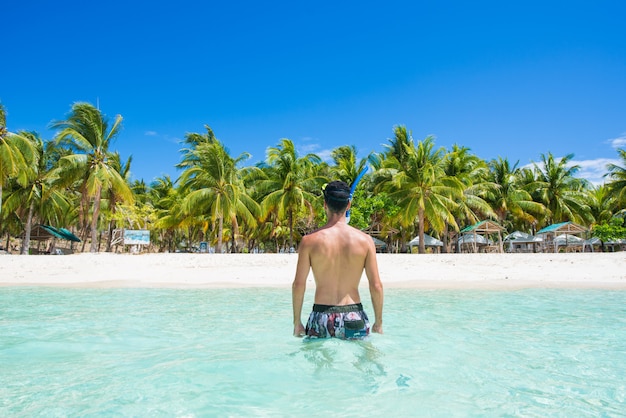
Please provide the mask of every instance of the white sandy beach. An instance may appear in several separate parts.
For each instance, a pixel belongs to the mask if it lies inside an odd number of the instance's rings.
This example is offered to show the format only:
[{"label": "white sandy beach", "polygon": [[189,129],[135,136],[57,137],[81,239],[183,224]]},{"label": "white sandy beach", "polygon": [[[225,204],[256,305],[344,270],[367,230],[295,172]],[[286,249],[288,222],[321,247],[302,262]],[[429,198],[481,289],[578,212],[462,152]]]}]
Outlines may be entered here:
[{"label": "white sandy beach", "polygon": [[[223,287],[289,287],[293,279],[297,258],[297,254],[150,254],[134,255],[101,253],[93,254],[20,256],[16,255],[0,255],[0,286],[126,287],[160,287],[183,288]],[[616,253],[520,254],[378,254],[379,269],[385,287],[434,289],[449,288],[468,289],[472,288],[489,289],[552,288],[583,288],[626,289],[626,251]],[[308,282],[313,286],[312,273]]]}]

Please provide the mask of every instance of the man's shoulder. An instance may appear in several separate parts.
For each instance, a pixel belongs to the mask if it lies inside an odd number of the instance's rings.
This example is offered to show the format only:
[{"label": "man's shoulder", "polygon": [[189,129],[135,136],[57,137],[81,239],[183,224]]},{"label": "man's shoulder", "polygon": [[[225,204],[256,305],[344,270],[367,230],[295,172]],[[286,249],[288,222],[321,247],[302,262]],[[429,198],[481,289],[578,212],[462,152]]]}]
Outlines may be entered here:
[{"label": "man's shoulder", "polygon": [[323,239],[324,233],[324,227],[323,227],[312,231],[303,236],[301,242],[303,244],[313,243],[322,239]]},{"label": "man's shoulder", "polygon": [[370,235],[354,227],[350,226],[348,226],[351,234],[352,234],[355,236],[357,236],[365,240],[366,239],[372,240]]}]

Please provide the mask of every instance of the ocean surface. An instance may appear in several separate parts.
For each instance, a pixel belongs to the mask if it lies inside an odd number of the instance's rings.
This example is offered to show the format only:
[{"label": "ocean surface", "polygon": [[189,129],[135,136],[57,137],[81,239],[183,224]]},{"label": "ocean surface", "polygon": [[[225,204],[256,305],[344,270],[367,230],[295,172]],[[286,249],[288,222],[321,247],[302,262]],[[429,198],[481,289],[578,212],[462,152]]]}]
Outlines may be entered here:
[{"label": "ocean surface", "polygon": [[[532,290],[510,291],[388,289],[386,293],[384,332],[361,342],[331,340],[308,342],[292,337],[291,298],[290,289],[80,289],[0,287],[0,417],[131,416],[172,417],[226,416],[230,417],[345,416],[430,416],[617,417],[626,415],[626,291],[586,290]],[[312,302],[309,288],[302,320],[306,319]],[[373,318],[368,292],[363,289],[364,306]]]}]

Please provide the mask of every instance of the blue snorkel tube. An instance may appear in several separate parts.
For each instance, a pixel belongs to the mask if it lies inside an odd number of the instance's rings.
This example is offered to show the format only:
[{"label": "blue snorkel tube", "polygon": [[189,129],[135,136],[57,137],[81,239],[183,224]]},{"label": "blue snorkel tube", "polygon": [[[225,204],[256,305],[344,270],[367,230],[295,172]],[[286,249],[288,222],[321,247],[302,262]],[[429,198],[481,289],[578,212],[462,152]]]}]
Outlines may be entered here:
[{"label": "blue snorkel tube", "polygon": [[[358,184],[362,178],[367,172],[369,168],[367,164],[358,175],[352,184],[350,190],[350,200],[351,202],[355,191]],[[350,210],[346,210],[346,221],[349,225],[350,219]]]}]

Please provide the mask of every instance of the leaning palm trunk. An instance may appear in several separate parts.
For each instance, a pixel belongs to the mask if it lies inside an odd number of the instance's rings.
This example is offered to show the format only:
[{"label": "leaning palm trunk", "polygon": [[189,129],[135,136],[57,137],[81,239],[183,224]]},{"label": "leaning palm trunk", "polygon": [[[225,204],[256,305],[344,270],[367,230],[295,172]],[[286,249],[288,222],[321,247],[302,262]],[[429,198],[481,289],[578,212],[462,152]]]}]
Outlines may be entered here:
[{"label": "leaning palm trunk", "polygon": [[91,239],[90,252],[94,253],[98,251],[99,243],[97,229],[100,207],[101,188],[99,186],[94,197],[93,212],[92,216],[91,229]]},{"label": "leaning palm trunk", "polygon": [[32,227],[32,219],[34,211],[34,200],[31,200],[31,205],[30,203],[25,229],[25,233],[24,238],[22,243],[21,254],[24,255],[29,254],[30,238]]},{"label": "leaning palm trunk", "polygon": [[450,233],[449,229],[449,225],[446,221],[445,226],[445,228],[442,235],[442,240],[443,244],[441,250],[442,253],[448,253],[449,251],[448,244],[449,246],[449,237]]},{"label": "leaning palm trunk", "polygon": [[290,209],[289,214],[289,245],[290,243],[289,249],[293,248],[293,213]]},{"label": "leaning palm trunk", "polygon": [[420,254],[424,254],[425,252],[425,246],[424,233],[425,235],[424,226],[424,209],[420,207],[418,211],[418,227],[419,245],[418,249]]},{"label": "leaning palm trunk", "polygon": [[238,253],[239,251],[238,245],[237,242],[237,238],[240,234],[239,233],[239,227],[236,216],[233,216],[231,220],[232,224],[232,231],[233,229],[232,238],[233,252]]},{"label": "leaning palm trunk", "polygon": [[86,193],[83,190],[81,197],[79,215],[80,234],[82,241],[81,252],[85,252],[85,249],[89,232],[88,217],[88,201]]},{"label": "leaning palm trunk", "polygon": [[216,253],[220,254],[222,251],[223,231],[223,221],[222,217],[219,217],[218,222],[218,233],[216,249]]},{"label": "leaning palm trunk", "polygon": [[106,248],[105,252],[112,252],[112,244],[113,230],[114,232],[116,226],[116,222],[112,219],[109,223],[108,234]]}]

